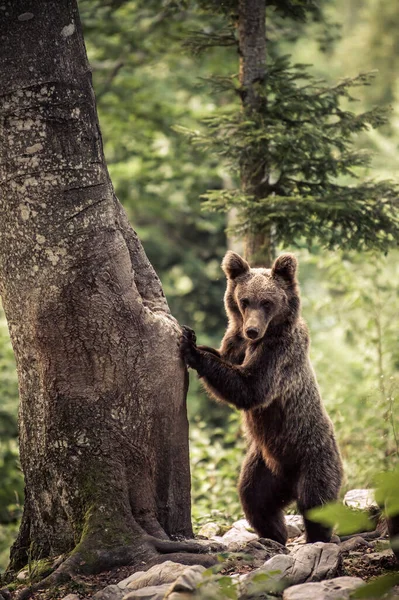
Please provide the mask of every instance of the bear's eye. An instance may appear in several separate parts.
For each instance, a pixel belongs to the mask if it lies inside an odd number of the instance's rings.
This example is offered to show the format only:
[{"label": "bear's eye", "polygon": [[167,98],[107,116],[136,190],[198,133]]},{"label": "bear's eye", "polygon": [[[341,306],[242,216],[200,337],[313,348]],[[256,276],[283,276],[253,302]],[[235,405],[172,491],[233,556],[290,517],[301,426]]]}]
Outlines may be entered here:
[{"label": "bear's eye", "polygon": [[249,300],[246,298],[244,298],[240,300],[240,304],[243,309],[245,309],[249,304]]},{"label": "bear's eye", "polygon": [[273,304],[270,300],[264,300],[261,302],[261,306],[264,308],[270,308],[274,305]]}]

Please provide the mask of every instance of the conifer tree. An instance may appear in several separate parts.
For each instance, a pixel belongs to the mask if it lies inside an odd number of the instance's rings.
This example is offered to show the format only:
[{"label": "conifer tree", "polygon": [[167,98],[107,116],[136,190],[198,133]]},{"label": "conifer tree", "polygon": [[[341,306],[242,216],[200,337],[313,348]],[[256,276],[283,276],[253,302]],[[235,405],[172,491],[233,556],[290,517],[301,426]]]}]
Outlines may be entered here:
[{"label": "conifer tree", "polygon": [[[393,182],[368,180],[361,177],[362,169],[370,164],[370,156],[356,145],[357,134],[387,122],[387,113],[378,107],[358,115],[348,108],[354,100],[352,90],[359,86],[370,85],[372,77],[368,73],[345,79],[333,86],[313,78],[307,65],[292,64],[289,56],[279,56],[275,42],[268,40],[266,48],[266,31],[269,23],[265,0],[234,0],[218,3],[207,1],[202,3],[204,8],[219,8],[224,14],[240,57],[239,76],[212,79],[216,89],[234,92],[242,101],[208,119],[206,133],[188,132],[194,142],[203,146],[204,150],[215,153],[236,175],[237,186],[230,189],[208,191],[205,195],[207,209],[221,211],[237,210],[238,216],[231,233],[245,238],[246,257],[254,264],[270,265],[277,244],[286,246],[317,243],[325,248],[376,249],[385,251],[397,241],[399,231],[398,188]],[[272,19],[292,19],[301,23],[310,15],[320,20],[320,11],[314,3],[306,0],[298,2],[276,0],[266,5],[273,8]],[[190,43],[197,50],[210,45],[209,37],[196,35]]]}]

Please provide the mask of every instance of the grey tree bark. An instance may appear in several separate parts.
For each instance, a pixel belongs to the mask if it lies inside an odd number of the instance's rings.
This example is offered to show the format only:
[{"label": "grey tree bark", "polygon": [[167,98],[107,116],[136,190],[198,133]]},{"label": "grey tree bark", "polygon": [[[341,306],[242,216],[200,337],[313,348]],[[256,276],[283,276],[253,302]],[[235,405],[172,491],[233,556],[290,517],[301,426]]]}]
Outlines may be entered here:
[{"label": "grey tree bark", "polygon": [[[240,60],[239,80],[242,92],[242,104],[243,110],[250,114],[258,110],[260,98],[256,88],[263,83],[266,77],[266,0],[239,0],[238,9],[238,33]],[[254,231],[247,234],[245,241],[245,258],[254,266],[266,266],[271,267],[275,257],[272,236],[272,232],[260,232]],[[252,195],[255,199],[264,197],[268,195],[268,166],[265,161],[259,169],[254,169],[250,156],[247,164],[241,164],[241,186],[245,192]]]},{"label": "grey tree bark", "polygon": [[167,541],[173,536],[192,537],[190,510],[190,482],[186,406],[187,374],[178,350],[180,328],[170,312],[159,280],[114,193],[104,159],[91,79],[75,0],[3,0],[0,13],[0,125],[0,289],[18,367],[20,395],[20,453],[26,485],[25,505],[19,536],[12,549],[10,568],[15,571],[31,560],[65,554],[64,574],[78,570],[91,572],[122,563],[157,560],[158,553],[197,547]]}]

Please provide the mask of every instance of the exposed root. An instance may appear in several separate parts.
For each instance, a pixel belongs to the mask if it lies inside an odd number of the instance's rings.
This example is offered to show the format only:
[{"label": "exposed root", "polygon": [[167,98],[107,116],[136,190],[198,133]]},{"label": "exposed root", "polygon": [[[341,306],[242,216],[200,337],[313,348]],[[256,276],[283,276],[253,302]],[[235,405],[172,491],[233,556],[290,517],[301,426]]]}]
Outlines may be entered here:
[{"label": "exposed root", "polygon": [[381,532],[380,532],[376,530],[375,531],[359,533],[348,535],[343,536],[339,536],[340,541],[343,542],[358,537],[362,538],[366,540],[371,540],[379,538],[381,536]]},{"label": "exposed root", "polygon": [[210,548],[194,542],[160,540],[147,535],[140,544],[123,546],[106,550],[95,550],[87,548],[88,544],[86,540],[75,549],[70,556],[49,575],[42,580],[23,589],[16,596],[16,600],[27,600],[36,592],[59,586],[82,574],[94,574],[125,565],[130,565],[137,570],[146,570],[154,565],[169,560],[189,565],[199,564],[208,567],[217,563],[217,556],[208,554]]}]

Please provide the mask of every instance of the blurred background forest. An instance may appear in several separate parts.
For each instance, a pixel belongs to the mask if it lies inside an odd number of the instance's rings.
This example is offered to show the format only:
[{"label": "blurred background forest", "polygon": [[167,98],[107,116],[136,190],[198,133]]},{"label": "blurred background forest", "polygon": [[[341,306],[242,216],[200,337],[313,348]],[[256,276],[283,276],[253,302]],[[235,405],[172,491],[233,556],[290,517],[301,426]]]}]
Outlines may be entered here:
[{"label": "blurred background forest", "polygon": [[[234,175],[215,151],[191,143],[180,129],[205,131],[205,121],[240,100],[229,91],[208,81],[211,76],[229,77],[238,71],[238,55],[229,42],[224,16],[212,10],[212,2],[179,2],[156,0],[80,0],[80,8],[96,94],[106,157],[114,187],[143,243],[149,258],[161,279],[173,314],[180,322],[195,328],[199,342],[218,347],[226,325],[223,304],[225,281],[219,265],[229,243],[226,234],[226,214],[204,210],[201,196],[209,190],[228,190],[235,186]],[[351,488],[372,486],[375,473],[395,467],[399,456],[399,355],[398,338],[399,252],[355,251],[342,239],[330,251],[320,242],[293,235],[290,241],[277,249],[295,251],[299,257],[304,315],[309,325],[312,339],[311,356],[326,405],[337,431],[345,466],[346,478],[343,492]],[[390,108],[389,123],[358,135],[355,147],[372,151],[371,164],[355,168],[358,178],[395,179],[399,170],[399,85],[396,75],[399,65],[399,4],[386,0],[326,0],[316,3],[322,11],[309,12],[306,21],[296,16],[281,18],[274,4],[268,8],[267,38],[275,56],[291,55],[294,62],[308,65],[308,72],[332,85],[344,78],[375,70],[373,81],[354,90],[353,113],[371,110],[374,106]],[[190,416],[193,492],[193,517],[196,525],[213,518],[230,520],[241,515],[235,486],[245,446],[237,412],[209,401],[192,374],[187,408]],[[23,503],[23,481],[18,465],[17,426],[18,393],[16,371],[5,319],[0,312],[0,571],[5,567]],[[193,32],[202,39],[215,32],[223,45],[210,46],[205,53],[193,53],[186,42]]]}]

